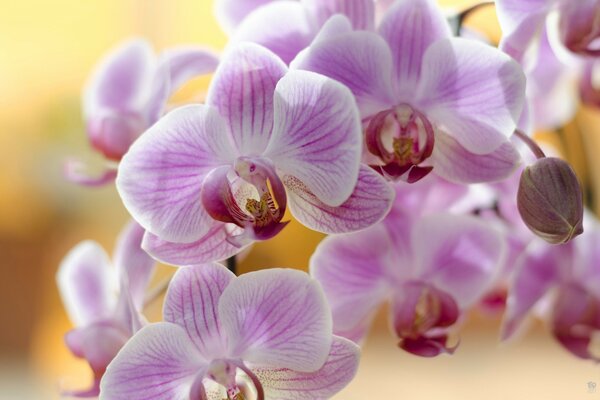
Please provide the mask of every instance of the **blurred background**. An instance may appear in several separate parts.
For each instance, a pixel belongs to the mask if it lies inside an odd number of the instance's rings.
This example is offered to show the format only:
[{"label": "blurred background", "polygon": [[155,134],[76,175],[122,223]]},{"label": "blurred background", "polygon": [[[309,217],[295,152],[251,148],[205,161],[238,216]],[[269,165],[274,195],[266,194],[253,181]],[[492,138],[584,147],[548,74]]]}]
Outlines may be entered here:
[{"label": "blurred background", "polygon": [[[81,119],[80,93],[88,74],[105,52],[121,40],[134,36],[144,36],[153,42],[157,50],[176,44],[199,43],[222,49],[227,40],[213,19],[211,0],[34,0],[23,2],[0,0],[0,237],[0,328],[0,399],[55,399],[60,387],[76,388],[86,386],[91,378],[87,365],[71,356],[63,343],[62,336],[71,326],[62,307],[55,283],[55,274],[62,257],[82,239],[95,239],[111,252],[116,235],[128,219],[113,186],[88,190],[66,182],[62,176],[63,161],[71,155],[101,165],[88,146]],[[420,359],[397,350],[382,313],[366,345],[359,373],[355,381],[335,398],[352,400],[377,398],[444,399],[577,399],[600,398],[600,369],[591,363],[575,359],[554,342],[538,323],[515,343],[498,344],[499,318],[473,313],[463,330],[461,345],[455,356],[432,359]],[[600,160],[594,153],[600,149],[600,118],[595,111],[582,109],[574,120],[561,133],[541,132],[539,137],[555,144],[573,163],[581,179],[593,195],[599,186]],[[242,272],[264,267],[285,266],[306,269],[309,257],[322,236],[292,223],[276,239],[256,245],[240,267]],[[500,36],[493,9],[488,7],[466,22],[495,39]],[[176,95],[178,100],[201,99],[209,80],[199,78]],[[445,0],[439,3],[460,9],[474,2]],[[160,304],[158,300],[149,311],[152,320],[160,317]],[[160,266],[156,282],[172,273],[172,268]],[[589,393],[588,382],[598,383],[598,393]]]}]

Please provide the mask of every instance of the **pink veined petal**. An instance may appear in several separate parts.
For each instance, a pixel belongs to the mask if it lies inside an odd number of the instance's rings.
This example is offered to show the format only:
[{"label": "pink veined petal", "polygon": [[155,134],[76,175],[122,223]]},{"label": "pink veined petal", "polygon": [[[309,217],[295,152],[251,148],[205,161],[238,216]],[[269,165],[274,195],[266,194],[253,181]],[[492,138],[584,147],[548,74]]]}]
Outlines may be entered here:
[{"label": "pink veined petal", "polygon": [[509,290],[507,302],[507,309],[504,317],[502,329],[502,338],[505,340],[511,337],[518,329],[524,319],[538,301],[553,287],[559,284],[561,280],[561,266],[571,262],[571,244],[552,246],[544,242],[539,241],[531,244],[526,251],[518,260]]},{"label": "pink veined petal", "polygon": [[286,369],[263,368],[259,367],[252,368],[263,386],[266,398],[282,400],[318,400],[330,398],[345,387],[354,377],[357,372],[360,354],[360,348],[350,341],[340,337],[334,337],[331,348],[326,362],[320,369],[314,372],[304,373]]},{"label": "pink veined petal", "polygon": [[521,115],[525,101],[525,76],[520,66],[507,55],[490,46],[466,39],[454,38],[440,40],[429,47],[424,57],[422,73],[415,101],[430,119],[472,153],[482,154],[489,153],[499,147],[512,134]]},{"label": "pink veined petal", "polygon": [[391,49],[392,54],[397,95],[405,101],[413,98],[418,83],[422,74],[422,67],[424,55],[431,44],[441,39],[451,37],[450,28],[439,7],[431,0],[397,0],[384,15],[379,27],[379,33],[387,42]]},{"label": "pink veined petal", "polygon": [[345,15],[350,21],[354,29],[359,30],[373,30],[375,19],[375,8],[373,0],[301,0],[301,2],[315,18],[317,25],[322,26],[334,15],[338,14]]},{"label": "pink veined petal", "polygon": [[165,241],[154,235],[149,232],[146,233],[142,244],[143,249],[145,250],[155,258],[164,263],[176,266],[187,266],[216,261],[224,260],[241,252],[245,249],[245,246],[240,246],[231,242],[232,237],[239,235],[244,231],[240,228],[220,223],[216,223],[205,235],[195,242],[185,243],[176,243]]},{"label": "pink veined petal", "polygon": [[302,372],[314,372],[324,365],[331,345],[332,335],[331,312],[320,286],[305,273],[290,269],[271,269],[245,274],[232,281],[222,294],[219,304],[219,319],[228,339],[230,357],[273,368],[286,368]]},{"label": "pink veined petal", "polygon": [[134,221],[130,221],[122,231],[119,236],[114,253],[114,264],[126,290],[130,293],[131,297],[136,309],[141,310],[143,306],[144,296],[154,269],[156,263],[141,247],[143,237],[145,232],[143,228]]},{"label": "pink veined petal", "polygon": [[236,27],[240,24],[245,17],[253,11],[261,6],[277,0],[216,0],[214,3],[214,9],[217,20],[226,33],[230,34],[234,32]]},{"label": "pink veined petal", "polygon": [[202,355],[204,359],[211,360],[226,357],[227,338],[226,333],[222,328],[218,316],[218,306],[220,297],[225,289],[236,276],[220,264],[212,263],[178,269],[169,286],[163,309],[163,320],[177,324],[184,328],[192,341]]},{"label": "pink veined petal", "polygon": [[322,202],[331,206],[339,206],[349,198],[355,188],[359,172],[362,141],[362,132],[356,103],[350,91],[340,83],[315,73],[304,71],[290,71],[277,85],[275,97],[275,122],[272,136],[264,156],[270,158],[275,166],[281,173],[295,176]]},{"label": "pink veined petal", "polygon": [[162,400],[188,400],[191,387],[195,377],[203,373],[208,363],[201,356],[183,328],[175,324],[163,322],[149,325],[141,330],[127,343],[108,367],[101,383],[100,399],[105,400],[135,399]]},{"label": "pink veined petal", "polygon": [[153,50],[148,42],[142,39],[135,39],[124,42],[109,53],[96,68],[86,86],[84,92],[83,107],[86,118],[93,116],[104,109],[109,109],[120,112],[133,112],[141,110],[144,106],[156,69],[156,58]]},{"label": "pink veined petal", "polygon": [[295,218],[310,229],[329,234],[338,233],[354,232],[371,226],[380,221],[386,216],[392,205],[395,194],[390,184],[382,177],[370,168],[366,166],[361,166],[358,181],[350,197],[343,203],[336,207],[330,206],[319,200],[298,178],[288,175],[283,178],[289,198],[290,211]]},{"label": "pink veined petal", "polygon": [[98,243],[91,241],[84,241],[79,244],[68,253],[61,263],[56,279],[63,303],[72,322],[76,326],[83,326],[110,317],[116,302],[115,292],[117,288],[115,272],[105,251]]},{"label": "pink veined petal", "polygon": [[506,244],[502,236],[488,224],[474,217],[469,216],[446,214],[433,214],[422,219],[414,228],[411,239],[416,259],[415,277],[453,296],[459,308],[463,309],[470,306],[480,299],[495,281],[506,254]]},{"label": "pink veined petal", "polygon": [[386,42],[377,34],[370,32],[356,32],[332,33],[333,30],[342,29],[337,25],[342,23],[343,17],[337,16],[328,21],[314,43],[308,48],[291,64],[291,68],[316,72],[336,80],[347,86],[353,93],[363,116],[368,116],[392,106],[394,97],[392,91],[392,55]]},{"label": "pink veined petal", "polygon": [[507,178],[522,164],[520,154],[510,141],[506,140],[499,147],[487,154],[476,154],[469,151],[448,134],[438,130],[436,134],[436,142],[431,158],[434,173],[448,181],[464,184],[499,181]]},{"label": "pink veined petal", "polygon": [[197,240],[207,233],[211,226],[212,220],[201,205],[200,196],[203,178],[213,169],[220,165],[231,161],[233,154],[227,133],[227,128],[223,120],[213,108],[203,105],[190,105],[173,110],[154,125],[136,141],[120,163],[117,179],[117,188],[125,206],[136,221],[147,230],[164,240],[189,243]]},{"label": "pink veined petal", "polygon": [[542,28],[548,12],[556,1],[554,0],[497,0],[496,3],[497,12],[503,35],[500,45],[500,48],[520,62],[525,61],[524,58],[529,47]]},{"label": "pink veined petal", "polygon": [[75,159],[70,159],[65,162],[63,172],[65,178],[71,182],[80,185],[92,187],[99,187],[114,182],[117,174],[117,170],[113,168],[107,168],[99,174],[95,176],[87,172],[87,166],[79,160]]},{"label": "pink veined petal", "polygon": [[207,103],[217,109],[229,127],[232,137],[238,155],[260,155],[264,150],[271,136],[273,125],[273,98],[276,84],[286,72],[287,68],[277,56],[261,46],[249,42],[232,47],[223,58],[215,74],[208,94]]},{"label": "pink veined petal", "polygon": [[[363,326],[365,321],[369,321],[379,306],[384,302],[390,291],[389,280],[390,275],[388,262],[393,254],[392,250],[393,246],[385,229],[382,225],[376,225],[366,230],[351,234],[330,236],[324,239],[317,247],[310,260],[310,273],[321,285],[332,309],[334,332],[359,342],[368,331],[368,326]],[[351,332],[353,336],[346,336]]]},{"label": "pink veined petal", "polygon": [[231,43],[235,44],[243,42],[249,42],[256,43],[267,48],[277,55],[288,65],[298,53],[309,45],[317,33],[319,26],[313,17],[302,4],[297,1],[285,0],[287,1],[275,1],[259,8],[247,16],[235,32],[231,39]]}]

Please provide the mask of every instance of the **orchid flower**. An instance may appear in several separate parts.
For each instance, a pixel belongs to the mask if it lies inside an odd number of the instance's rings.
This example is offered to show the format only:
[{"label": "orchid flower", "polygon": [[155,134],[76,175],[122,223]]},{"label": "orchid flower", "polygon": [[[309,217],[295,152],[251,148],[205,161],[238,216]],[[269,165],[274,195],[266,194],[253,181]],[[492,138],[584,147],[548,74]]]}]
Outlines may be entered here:
[{"label": "orchid flower", "polygon": [[332,335],[331,313],[320,286],[305,273],[289,269],[273,269],[249,273],[237,277],[220,264],[213,264],[179,268],[174,276],[167,293],[163,311],[164,322],[150,324],[138,332],[125,346],[109,366],[102,380],[100,398],[108,400],[133,399],[195,400],[199,399],[316,400],[327,399],[342,389],[354,376],[358,367],[359,349],[351,341]]},{"label": "orchid flower", "polygon": [[[85,89],[83,99],[83,111],[88,136],[92,146],[106,158],[112,161],[119,161],[136,139],[148,128],[155,123],[165,111],[168,98],[187,81],[197,76],[213,72],[219,61],[213,52],[194,46],[182,46],[166,50],[157,57],[148,42],[142,39],[133,39],[125,42],[110,52],[97,67]],[[84,166],[80,161],[73,160],[66,164],[66,175],[68,179],[77,183],[94,186],[112,182],[116,175],[116,169],[110,165],[101,177],[89,177],[82,171]]]},{"label": "orchid flower", "polygon": [[586,233],[566,244],[553,246],[539,240],[532,243],[518,261],[509,294],[506,313],[503,325],[503,339],[508,339],[517,333],[528,315],[537,310],[547,317],[554,337],[569,351],[576,356],[586,359],[600,360],[590,352],[589,347],[594,335],[600,331],[600,225],[590,216],[589,224],[586,228]]},{"label": "orchid flower", "polygon": [[449,331],[469,307],[477,303],[493,283],[505,250],[505,245],[500,235],[481,221],[473,217],[448,214],[433,214],[414,220],[396,217],[392,214],[381,223],[357,233],[327,237],[317,248],[310,261],[310,272],[322,285],[332,308],[335,333],[359,342],[367,333],[376,311],[384,302],[389,301],[391,308],[390,322],[403,350],[420,356],[430,357],[445,353],[452,353],[454,349],[447,344]]},{"label": "orchid flower", "polygon": [[240,252],[241,248],[257,240],[266,240],[276,235],[288,222],[283,220],[288,205],[295,218],[311,229],[327,233],[355,231],[370,226],[383,218],[391,206],[393,191],[379,175],[360,163],[361,141],[360,123],[353,96],[344,86],[323,76],[305,71],[287,72],[287,67],[276,55],[255,44],[244,44],[233,49],[225,56],[216,73],[205,105],[192,105],[173,110],[154,125],[133,145],[120,164],[117,180],[117,188],[125,205],[133,217],[148,231],[143,244],[144,249],[160,260],[175,265],[190,265],[224,259]]},{"label": "orchid flower", "polygon": [[348,17],[355,29],[373,29],[375,5],[373,0],[236,0],[218,0],[215,5],[217,18],[227,31],[231,33],[231,44],[247,41],[263,45],[281,57],[284,62],[289,63],[300,51],[308,46],[328,19],[335,14],[342,14]]},{"label": "orchid flower", "polygon": [[582,101],[586,104],[600,109],[600,59],[593,62],[587,62],[584,68],[582,78],[580,82],[580,92]]},{"label": "orchid flower", "polygon": [[106,253],[98,243],[91,241],[84,241],[71,250],[62,262],[57,275],[57,282],[64,305],[75,328],[67,333],[65,337],[66,344],[75,356],[86,359],[94,373],[94,384],[88,390],[64,392],[65,395],[80,397],[92,397],[98,395],[100,380],[107,366],[125,343],[146,322],[141,313],[144,300],[144,293],[156,263],[140,248],[144,230],[133,221],[124,229],[119,238],[112,263]]},{"label": "orchid flower", "polygon": [[500,51],[479,42],[451,37],[450,28],[442,13],[432,0],[398,0],[386,12],[376,32],[354,31],[346,18],[338,14],[329,20],[311,46],[302,52],[291,64],[291,68],[317,72],[338,80],[350,88],[356,97],[365,129],[366,150],[364,160],[390,178],[414,182],[424,177],[432,171],[445,179],[460,183],[469,183],[500,180],[509,175],[519,165],[520,156],[508,139],[513,132],[523,109],[525,94],[525,80],[520,66]]}]

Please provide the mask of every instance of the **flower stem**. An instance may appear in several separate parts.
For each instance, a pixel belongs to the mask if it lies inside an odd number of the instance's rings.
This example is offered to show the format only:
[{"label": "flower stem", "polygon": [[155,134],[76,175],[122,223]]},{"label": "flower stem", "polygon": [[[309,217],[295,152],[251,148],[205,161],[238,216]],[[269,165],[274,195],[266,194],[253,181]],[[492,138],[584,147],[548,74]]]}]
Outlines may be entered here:
[{"label": "flower stem", "polygon": [[495,1],[482,1],[464,10],[458,14],[453,18],[456,18],[455,33],[454,31],[455,36],[459,36],[463,25],[467,17],[481,8],[492,5],[494,5]]},{"label": "flower stem", "polygon": [[237,275],[237,262],[235,254],[234,256],[227,258],[226,263],[226,267],[232,272]]},{"label": "flower stem", "polygon": [[167,289],[170,283],[172,276],[165,279],[155,286],[146,296],[144,300],[144,309],[146,308],[161,296]]},{"label": "flower stem", "polygon": [[515,136],[528,146],[528,147],[537,159],[541,159],[547,157],[543,151],[536,142],[522,131],[517,129],[514,133]]}]

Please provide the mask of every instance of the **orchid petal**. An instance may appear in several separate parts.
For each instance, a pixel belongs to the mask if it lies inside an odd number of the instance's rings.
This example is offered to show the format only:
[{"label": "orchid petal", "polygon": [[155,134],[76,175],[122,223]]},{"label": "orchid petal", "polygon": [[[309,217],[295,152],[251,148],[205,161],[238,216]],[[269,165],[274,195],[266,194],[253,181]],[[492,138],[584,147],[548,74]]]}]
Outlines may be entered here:
[{"label": "orchid petal", "polygon": [[346,16],[350,21],[354,30],[373,30],[375,18],[375,8],[373,0],[301,0],[302,3],[315,18],[318,26],[323,26],[332,16],[341,14]]},{"label": "orchid petal", "polygon": [[559,283],[561,266],[565,261],[569,262],[570,244],[564,245],[551,246],[543,242],[536,242],[530,246],[517,262],[507,301],[507,308],[502,327],[502,339],[508,339],[517,331],[524,319],[534,306],[551,288]]},{"label": "orchid petal", "polygon": [[[386,298],[389,292],[388,281],[389,272],[387,263],[390,258],[393,246],[387,233],[382,225],[376,225],[364,231],[352,234],[330,236],[324,239],[318,246],[310,260],[310,273],[322,286],[332,310],[334,329],[336,334],[358,341],[367,333],[367,327],[357,330],[357,327],[362,327],[364,321],[369,320]],[[347,336],[349,332],[353,332],[353,337]],[[365,245],[367,240],[370,245]]]},{"label": "orchid petal", "polygon": [[245,274],[232,281],[222,294],[219,305],[219,317],[221,325],[228,336],[231,357],[237,357],[254,364],[267,365],[277,368],[286,368],[301,372],[312,372],[320,368],[325,363],[331,344],[332,323],[331,314],[324,295],[318,283],[302,272],[289,269],[271,269],[267,271],[261,271]]},{"label": "orchid petal", "polygon": [[57,282],[63,303],[72,322],[76,326],[82,326],[110,317],[116,300],[116,278],[108,256],[100,245],[92,241],[84,241],[72,249],[62,261],[57,274]]},{"label": "orchid petal", "polygon": [[227,129],[223,120],[214,109],[203,105],[190,105],[173,110],[154,125],[133,145],[120,164],[117,179],[117,188],[125,206],[136,221],[146,229],[164,240],[189,243],[198,240],[210,229],[212,220],[203,208],[200,201],[202,182],[207,173],[219,165],[231,161],[232,151],[226,135]]},{"label": "orchid petal", "polygon": [[156,323],[143,328],[127,343],[108,367],[101,382],[101,387],[100,399],[117,400],[121,399],[176,400],[188,400],[191,387],[196,375],[201,374],[206,364],[183,328],[175,324],[167,323]]},{"label": "orchid petal", "polygon": [[120,277],[129,293],[136,309],[141,310],[143,305],[145,291],[148,286],[152,273],[154,272],[155,262],[141,247],[143,237],[145,232],[143,228],[134,221],[131,221],[123,230],[118,238],[114,256],[114,264]]},{"label": "orchid petal", "polygon": [[385,14],[379,26],[379,32],[389,45],[392,52],[397,89],[401,97],[411,100],[422,73],[423,58],[427,50],[434,42],[451,36],[450,27],[438,6],[431,0],[397,0]]},{"label": "orchid petal", "polygon": [[128,40],[116,48],[104,59],[94,72],[84,91],[84,113],[87,118],[107,108],[115,111],[124,112],[141,110],[144,106],[153,80],[156,67],[156,61],[154,52],[149,43],[142,39]]},{"label": "orchid petal", "polygon": [[416,96],[422,110],[433,122],[444,130],[470,152],[480,154],[489,153],[499,147],[513,132],[522,112],[525,99],[525,77],[520,66],[508,56],[487,45],[464,39],[454,38],[439,41],[431,45],[424,56],[422,74]]},{"label": "orchid petal", "polygon": [[273,2],[274,0],[217,0],[213,3],[215,4],[214,9],[216,17],[222,28],[228,33],[232,33],[245,17],[256,9],[266,4]]},{"label": "orchid petal", "polygon": [[208,94],[207,104],[216,107],[229,126],[238,155],[258,155],[263,152],[270,138],[273,126],[273,98],[276,84],[286,72],[287,68],[277,56],[260,46],[250,43],[245,43],[234,47],[224,56],[216,72]]},{"label": "orchid petal", "polygon": [[362,134],[358,112],[354,99],[350,91],[341,84],[321,75],[304,71],[290,71],[277,85],[275,99],[275,123],[273,133],[265,154],[282,173],[293,175],[299,180],[322,202],[331,206],[339,206],[349,198],[356,184],[360,166]]},{"label": "orchid petal", "polygon": [[542,28],[547,14],[555,1],[552,0],[496,0],[498,16],[503,35],[500,45],[500,48],[520,62],[523,61],[527,50],[531,43]]},{"label": "orchid petal", "polygon": [[335,336],[326,362],[320,369],[314,372],[303,373],[287,369],[270,369],[257,367],[253,369],[262,384],[265,391],[265,397],[269,399],[288,400],[318,400],[330,398],[346,386],[353,378],[357,372],[360,351],[357,345],[348,340]]},{"label": "orchid petal", "polygon": [[244,250],[245,247],[231,243],[231,238],[241,234],[243,230],[237,227],[229,229],[226,224],[216,223],[208,232],[197,241],[189,243],[177,243],[165,241],[147,231],[141,247],[156,259],[167,264],[178,266],[186,266],[195,265],[203,263],[224,260],[237,254]]},{"label": "orchid petal", "polygon": [[86,171],[87,167],[85,164],[78,160],[74,159],[70,159],[65,162],[64,167],[64,175],[67,180],[73,183],[85,186],[94,187],[104,186],[105,185],[113,182],[117,175],[117,170],[109,167],[96,176],[91,175]]},{"label": "orchid petal", "polygon": [[204,358],[210,360],[225,357],[227,338],[218,320],[218,308],[219,300],[224,290],[236,276],[220,264],[204,264],[192,267],[185,267],[178,269],[169,286],[163,309],[163,321],[174,323],[183,327]]},{"label": "orchid petal", "polygon": [[[291,64],[291,68],[306,70],[322,74],[343,83],[353,92],[362,114],[366,116],[390,107],[393,103],[392,84],[392,55],[386,42],[377,34],[370,32],[351,32],[326,35],[328,31],[332,29],[344,19],[338,16],[331,19],[324,27],[316,41],[307,49]],[[340,64],[344,64],[344,68],[340,68]]]},{"label": "orchid petal", "polygon": [[471,305],[483,296],[494,282],[506,252],[506,244],[501,235],[484,222],[474,217],[468,216],[445,214],[426,216],[414,228],[412,238],[413,247],[417,258],[415,274],[423,281],[428,283],[445,292],[452,294],[459,307],[463,309]]},{"label": "orchid petal", "polygon": [[296,1],[276,1],[257,9],[249,15],[240,25],[231,39],[231,43],[250,42],[258,44],[267,48],[277,55],[287,64],[292,61],[297,54],[309,45],[316,34],[318,29],[316,22],[307,11],[303,5]]},{"label": "orchid petal", "polygon": [[466,184],[474,183],[499,181],[508,177],[517,169],[521,161],[520,155],[511,142],[507,140],[492,152],[485,154],[475,154],[469,151],[456,140],[439,130],[436,135],[436,141],[431,160],[434,173],[451,182]]},{"label": "orchid petal", "polygon": [[289,175],[284,177],[284,182],[288,190],[290,207],[293,216],[304,225],[314,230],[325,233],[341,233],[357,231],[368,227],[382,220],[387,214],[391,207],[394,197],[394,191],[387,181],[369,167],[361,165],[358,182],[349,198],[342,205],[335,207],[329,206],[320,200],[298,179]]},{"label": "orchid petal", "polygon": [[168,65],[169,74],[170,92],[173,93],[189,80],[202,75],[213,73],[219,64],[219,58],[214,51],[197,46],[179,46],[168,49],[161,53],[159,61]]}]

